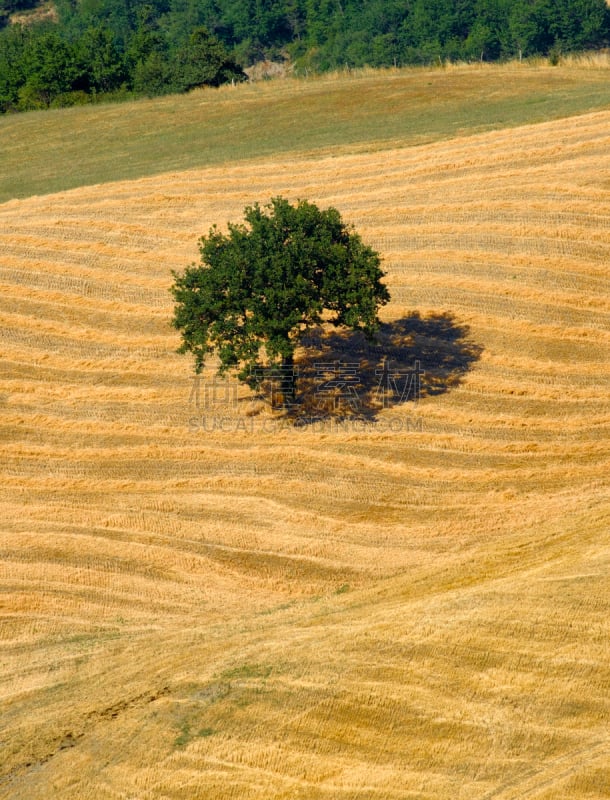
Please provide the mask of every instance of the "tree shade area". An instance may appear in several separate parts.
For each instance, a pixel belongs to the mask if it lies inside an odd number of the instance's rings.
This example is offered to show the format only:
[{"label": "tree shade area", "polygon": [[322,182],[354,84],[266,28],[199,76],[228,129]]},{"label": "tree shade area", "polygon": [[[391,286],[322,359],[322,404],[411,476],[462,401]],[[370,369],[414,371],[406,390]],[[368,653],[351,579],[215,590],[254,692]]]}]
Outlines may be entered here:
[{"label": "tree shade area", "polygon": [[447,60],[486,61],[544,55],[558,56],[562,53],[606,47],[610,40],[610,10],[603,0],[414,0],[243,0],[55,0],[57,22],[46,20],[11,25],[12,14],[29,10],[36,0],[0,0],[0,112],[85,102],[104,94],[130,93],[152,95],[189,90],[195,87],[245,79],[242,67],[263,59],[289,58],[300,70],[369,66],[377,67],[437,63]]}]

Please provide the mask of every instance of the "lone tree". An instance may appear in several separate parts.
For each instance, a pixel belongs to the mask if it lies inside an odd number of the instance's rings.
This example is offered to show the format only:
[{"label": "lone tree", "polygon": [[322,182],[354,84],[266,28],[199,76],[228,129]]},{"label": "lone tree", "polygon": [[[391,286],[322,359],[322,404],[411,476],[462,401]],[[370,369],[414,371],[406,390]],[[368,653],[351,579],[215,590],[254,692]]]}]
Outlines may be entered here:
[{"label": "lone tree", "polygon": [[229,224],[226,236],[215,225],[200,241],[201,265],[191,264],[182,274],[174,273],[175,282],[171,289],[176,302],[173,326],[181,331],[182,343],[178,352],[193,352],[196,374],[201,372],[207,355],[215,351],[220,360],[219,374],[238,368],[238,378],[254,388],[259,387],[262,368],[281,367],[283,400],[293,399],[296,387],[293,364],[295,348],[307,328],[324,322],[362,331],[371,339],[379,326],[378,307],[389,301],[389,292],[384,284],[379,254],[363,243],[359,235],[343,222],[335,208],[321,209],[306,200],[293,205],[281,197],[276,197],[266,206],[255,205],[244,209],[245,224]]}]

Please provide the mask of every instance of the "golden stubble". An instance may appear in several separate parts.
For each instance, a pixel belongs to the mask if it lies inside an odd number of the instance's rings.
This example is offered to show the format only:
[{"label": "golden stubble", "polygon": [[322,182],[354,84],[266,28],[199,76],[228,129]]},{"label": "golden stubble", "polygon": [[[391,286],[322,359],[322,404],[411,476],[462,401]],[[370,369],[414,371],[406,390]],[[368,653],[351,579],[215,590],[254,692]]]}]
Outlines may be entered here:
[{"label": "golden stubble", "polygon": [[[2,796],[8,798],[391,798],[584,798],[608,796],[608,561],[609,297],[608,293],[610,112],[422,146],[378,152],[253,162],[160,176],[7,203],[0,207],[2,482],[1,636]],[[420,400],[380,410],[375,426],[336,421],[292,428],[240,386],[206,395],[214,376],[209,366],[197,397],[188,359],[176,354],[177,334],[170,328],[172,271],[197,260],[197,239],[213,224],[239,220],[244,206],[279,194],[334,206],[382,256],[393,301],[382,311],[385,324],[407,319],[406,348],[434,378]],[[475,356],[460,369],[450,338],[458,330]]]}]

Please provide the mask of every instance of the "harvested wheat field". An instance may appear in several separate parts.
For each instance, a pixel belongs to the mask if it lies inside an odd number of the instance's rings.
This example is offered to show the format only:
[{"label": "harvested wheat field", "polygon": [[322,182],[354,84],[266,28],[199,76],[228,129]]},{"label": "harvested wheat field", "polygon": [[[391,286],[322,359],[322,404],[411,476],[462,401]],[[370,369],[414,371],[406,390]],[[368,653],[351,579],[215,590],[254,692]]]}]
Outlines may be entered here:
[{"label": "harvested wheat field", "polygon": [[[610,110],[567,119],[402,149],[243,162],[7,202],[0,206],[2,481],[0,797],[15,800],[219,800],[586,799],[610,797],[609,498],[610,348]],[[179,336],[170,326],[172,272],[197,259],[197,239],[213,224],[240,220],[244,205],[278,195],[334,206],[383,257],[392,302],[382,310],[387,346],[399,333],[403,362],[421,364],[421,397],[387,404],[365,422],[339,416],[295,426],[235,384],[215,385],[210,367],[196,387],[189,358],[175,354]],[[353,362],[363,355],[358,342],[317,338],[318,358]]]}]

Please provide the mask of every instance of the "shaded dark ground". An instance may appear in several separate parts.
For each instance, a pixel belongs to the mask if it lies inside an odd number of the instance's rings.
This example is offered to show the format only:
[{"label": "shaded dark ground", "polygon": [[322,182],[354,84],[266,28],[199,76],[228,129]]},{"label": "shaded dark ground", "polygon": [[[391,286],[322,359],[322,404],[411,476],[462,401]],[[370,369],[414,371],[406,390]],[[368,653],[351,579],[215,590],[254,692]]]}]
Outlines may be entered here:
[{"label": "shaded dark ground", "polygon": [[286,404],[281,390],[282,376],[278,375],[263,382],[260,396],[276,408],[284,408],[286,414],[302,424],[328,418],[344,419],[353,418],[374,420],[380,410],[407,403],[413,404],[422,398],[442,394],[457,386],[481,355],[482,347],[470,340],[468,326],[459,324],[451,313],[435,314],[424,317],[416,312],[411,315],[382,325],[374,342],[368,342],[361,332],[331,330],[321,327],[310,330],[301,341],[302,346],[295,361],[296,393],[293,401]]}]

